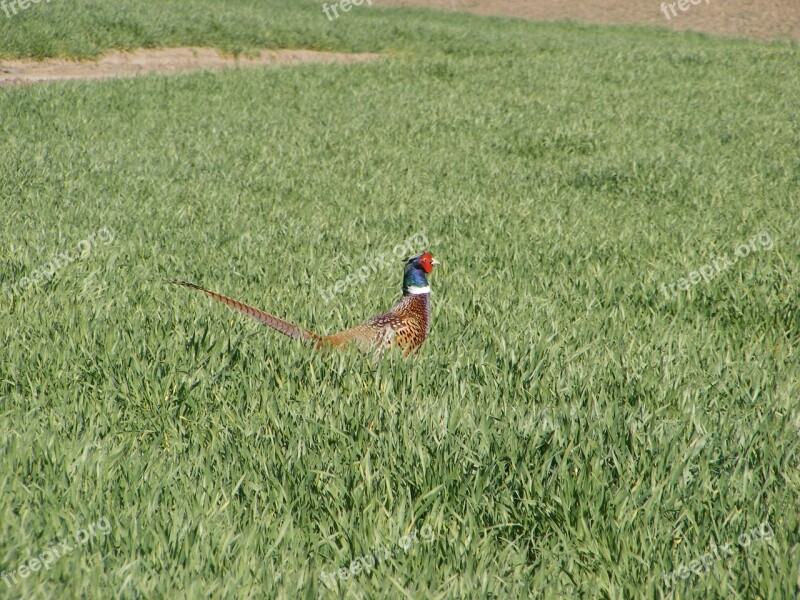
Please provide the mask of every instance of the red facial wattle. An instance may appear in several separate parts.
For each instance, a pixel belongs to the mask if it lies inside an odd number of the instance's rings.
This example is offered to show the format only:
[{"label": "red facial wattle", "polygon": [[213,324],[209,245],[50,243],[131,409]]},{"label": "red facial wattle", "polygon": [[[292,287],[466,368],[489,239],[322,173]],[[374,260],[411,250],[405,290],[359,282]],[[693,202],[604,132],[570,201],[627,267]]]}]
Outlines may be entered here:
[{"label": "red facial wattle", "polygon": [[420,265],[426,274],[430,274],[433,269],[433,265],[432,256],[428,253],[424,253],[420,259]]}]

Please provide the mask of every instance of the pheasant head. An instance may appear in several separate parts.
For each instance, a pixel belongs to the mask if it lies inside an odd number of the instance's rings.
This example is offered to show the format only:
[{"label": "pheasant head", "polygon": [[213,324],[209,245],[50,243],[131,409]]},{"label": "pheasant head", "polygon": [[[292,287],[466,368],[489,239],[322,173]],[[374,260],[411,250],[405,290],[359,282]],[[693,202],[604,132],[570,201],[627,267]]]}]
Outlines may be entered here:
[{"label": "pheasant head", "polygon": [[431,273],[434,267],[440,264],[430,253],[426,252],[416,256],[405,259],[403,285],[403,295],[413,295],[426,294],[430,293],[430,287],[427,280],[427,275]]}]

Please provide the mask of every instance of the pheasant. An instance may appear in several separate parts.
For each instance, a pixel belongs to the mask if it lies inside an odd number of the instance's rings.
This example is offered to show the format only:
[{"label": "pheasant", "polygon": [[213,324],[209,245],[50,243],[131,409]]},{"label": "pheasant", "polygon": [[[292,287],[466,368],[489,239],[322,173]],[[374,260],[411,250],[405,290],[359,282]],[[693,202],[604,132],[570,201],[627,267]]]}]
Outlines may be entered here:
[{"label": "pheasant", "polygon": [[399,348],[406,356],[417,351],[427,337],[430,321],[430,288],[426,277],[440,263],[426,252],[404,260],[403,297],[391,310],[354,327],[333,335],[321,336],[260,310],[226,296],[186,281],[172,281],[177,285],[200,291],[214,299],[292,338],[314,343],[318,349],[337,348],[352,342],[364,352],[374,350],[379,357],[389,348]]}]

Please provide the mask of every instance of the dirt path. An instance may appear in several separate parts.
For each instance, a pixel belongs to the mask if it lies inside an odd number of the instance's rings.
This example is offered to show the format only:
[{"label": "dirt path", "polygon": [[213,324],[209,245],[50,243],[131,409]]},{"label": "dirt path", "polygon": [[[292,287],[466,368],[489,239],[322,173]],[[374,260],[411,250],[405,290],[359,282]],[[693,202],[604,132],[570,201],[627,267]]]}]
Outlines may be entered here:
[{"label": "dirt path", "polygon": [[665,2],[661,0],[374,0],[375,5],[423,6],[446,10],[466,11],[484,15],[500,15],[539,20],[562,20],[567,19],[606,24],[641,24],[663,26],[679,30],[691,30],[721,35],[767,40],[777,38],[800,41],[800,0],[669,0]]},{"label": "dirt path", "polygon": [[169,49],[142,49],[131,52],[112,51],[97,61],[69,61],[62,59],[53,59],[42,61],[5,60],[0,62],[0,85],[9,84],[31,83],[55,80],[86,79],[98,79],[118,77],[130,77],[152,73],[171,73],[195,70],[212,70],[234,67],[245,67],[269,65],[293,65],[305,63],[348,63],[370,61],[380,57],[376,54],[351,54],[297,50],[262,51],[258,57],[235,57],[223,55],[213,49],[203,48],[173,48]]}]

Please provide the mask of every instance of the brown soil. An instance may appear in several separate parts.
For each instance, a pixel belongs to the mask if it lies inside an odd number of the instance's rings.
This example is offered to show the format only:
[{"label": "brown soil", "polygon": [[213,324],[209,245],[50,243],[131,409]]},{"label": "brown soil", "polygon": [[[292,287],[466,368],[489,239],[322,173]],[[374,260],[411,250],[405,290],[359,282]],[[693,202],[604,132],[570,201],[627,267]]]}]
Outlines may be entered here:
[{"label": "brown soil", "polygon": [[466,11],[483,15],[499,15],[539,20],[563,20],[567,19],[606,24],[642,24],[668,27],[678,30],[690,30],[722,35],[766,40],[778,38],[800,41],[800,0],[695,0],[699,4],[693,4],[688,0],[680,0],[686,11],[681,11],[677,0],[667,0],[664,5],[675,4],[675,16],[667,7],[668,19],[662,11],[662,0],[374,0],[374,5],[396,5],[429,7],[452,11]]},{"label": "brown soil", "polygon": [[54,80],[79,79],[98,79],[118,77],[129,77],[151,73],[171,73],[195,70],[213,70],[231,67],[247,67],[263,65],[294,65],[304,63],[344,63],[361,62],[378,59],[378,54],[351,54],[297,50],[262,51],[258,57],[235,57],[223,55],[213,49],[203,48],[173,48],[169,49],[142,49],[130,52],[112,51],[97,61],[70,61],[62,59],[51,59],[43,61],[11,60],[0,61],[0,84],[30,83]]}]

